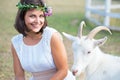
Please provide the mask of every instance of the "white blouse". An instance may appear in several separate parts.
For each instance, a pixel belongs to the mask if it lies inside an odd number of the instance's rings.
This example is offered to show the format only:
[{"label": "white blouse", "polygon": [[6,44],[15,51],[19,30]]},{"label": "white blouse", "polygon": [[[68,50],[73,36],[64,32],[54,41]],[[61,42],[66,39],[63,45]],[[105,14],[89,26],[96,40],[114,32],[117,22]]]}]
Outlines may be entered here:
[{"label": "white blouse", "polygon": [[[12,39],[12,43],[16,51],[17,55],[19,59],[23,69],[29,72],[38,72],[51,69],[56,68],[56,66],[55,66],[51,52],[50,42],[51,40],[52,35],[54,32],[58,32],[54,29],[49,27],[46,27],[44,30],[43,34],[42,35],[42,39],[36,44],[32,46],[28,45],[26,45],[23,41],[23,35],[21,34],[19,34],[13,37]],[[74,80],[73,78],[72,80]]]}]

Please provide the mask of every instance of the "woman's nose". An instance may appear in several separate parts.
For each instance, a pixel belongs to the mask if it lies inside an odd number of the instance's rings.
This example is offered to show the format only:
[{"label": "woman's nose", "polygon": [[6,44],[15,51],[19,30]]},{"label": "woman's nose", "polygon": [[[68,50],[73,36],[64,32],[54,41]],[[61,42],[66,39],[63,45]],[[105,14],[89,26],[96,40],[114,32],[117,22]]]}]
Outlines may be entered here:
[{"label": "woman's nose", "polygon": [[36,18],[35,21],[36,23],[40,24],[41,23],[41,19],[40,18]]}]

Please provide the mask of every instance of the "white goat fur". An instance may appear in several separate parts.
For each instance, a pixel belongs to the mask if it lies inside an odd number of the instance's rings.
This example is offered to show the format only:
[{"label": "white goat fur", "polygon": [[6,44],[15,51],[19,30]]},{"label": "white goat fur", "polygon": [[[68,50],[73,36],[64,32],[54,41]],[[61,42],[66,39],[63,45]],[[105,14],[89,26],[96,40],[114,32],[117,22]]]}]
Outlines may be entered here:
[{"label": "white goat fur", "polygon": [[[82,36],[82,32],[78,32],[80,33],[80,36],[73,36],[64,32],[63,31],[63,35],[70,40],[72,40],[72,47],[73,51],[74,61],[72,68],[72,71],[75,76],[79,76],[82,72],[84,72],[86,76],[85,80],[120,80],[120,59],[119,57],[108,54],[106,54],[100,50],[99,46],[104,44],[107,39],[107,37],[100,39],[97,40],[89,38],[88,36]],[[80,25],[80,27],[82,27],[84,23],[83,20]],[[106,30],[110,32],[109,28],[108,30],[107,28]],[[104,26],[99,26],[102,27]]]}]

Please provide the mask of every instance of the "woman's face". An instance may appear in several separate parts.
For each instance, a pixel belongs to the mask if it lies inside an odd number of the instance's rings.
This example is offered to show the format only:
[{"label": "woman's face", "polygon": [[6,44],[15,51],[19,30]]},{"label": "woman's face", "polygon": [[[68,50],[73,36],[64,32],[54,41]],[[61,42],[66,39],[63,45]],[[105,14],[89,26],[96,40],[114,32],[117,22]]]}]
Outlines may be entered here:
[{"label": "woman's face", "polygon": [[25,18],[24,16],[25,23],[28,29],[29,30],[31,31],[29,32],[34,32],[35,33],[40,31],[40,30],[43,26],[45,21],[45,17],[43,11],[42,11],[35,9],[31,9],[33,10],[28,10],[26,13]]}]

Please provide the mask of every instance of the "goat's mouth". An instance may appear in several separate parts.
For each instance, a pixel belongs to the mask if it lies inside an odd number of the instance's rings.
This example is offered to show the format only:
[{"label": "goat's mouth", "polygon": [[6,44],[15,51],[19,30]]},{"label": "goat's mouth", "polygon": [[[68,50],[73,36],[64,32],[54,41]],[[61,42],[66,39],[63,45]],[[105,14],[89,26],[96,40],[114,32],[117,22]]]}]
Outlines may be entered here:
[{"label": "goat's mouth", "polygon": [[76,70],[72,70],[72,74],[77,77],[77,76],[81,75],[82,71],[77,69]]},{"label": "goat's mouth", "polygon": [[79,70],[75,70],[71,72],[74,74],[72,75],[76,76],[76,75],[78,71]]},{"label": "goat's mouth", "polygon": [[85,68],[82,66],[76,66],[78,67],[74,66],[73,66],[71,70],[73,75],[76,76],[82,75],[80,74],[83,73]]}]

